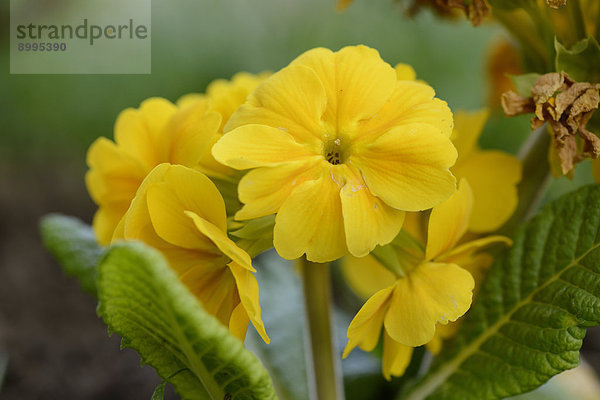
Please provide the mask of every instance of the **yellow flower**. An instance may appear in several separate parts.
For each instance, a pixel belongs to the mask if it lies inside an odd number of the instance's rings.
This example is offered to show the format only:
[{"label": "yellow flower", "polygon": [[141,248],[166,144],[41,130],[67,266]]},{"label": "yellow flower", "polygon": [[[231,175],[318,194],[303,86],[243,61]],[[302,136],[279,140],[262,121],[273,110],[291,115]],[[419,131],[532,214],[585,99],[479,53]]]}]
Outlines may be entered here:
[{"label": "yellow flower", "polygon": [[258,298],[258,287],[249,255],[233,243],[227,236],[225,206],[219,191],[209,178],[200,172],[183,166],[164,163],[154,168],[144,180],[129,208],[116,230],[114,239],[140,240],[162,252],[182,281],[201,302],[206,311],[213,315],[243,342],[249,320],[265,341],[269,342],[261,317],[261,311]]},{"label": "yellow flower", "polygon": [[489,111],[484,109],[476,112],[470,112],[458,111],[455,115],[455,126],[451,138],[458,151],[458,158],[452,170],[457,179],[466,178],[473,189],[474,203],[471,218],[469,222],[469,231],[479,233],[495,231],[503,225],[514,212],[518,203],[517,186],[522,176],[522,165],[520,160],[510,154],[497,150],[482,150],[478,147],[477,143],[489,116]]},{"label": "yellow flower", "polygon": [[467,230],[473,204],[473,194],[467,181],[462,179],[457,191],[445,202],[433,208],[429,220],[426,246],[403,231],[390,245],[376,249],[373,254],[363,258],[346,257],[343,263],[343,271],[350,284],[361,295],[369,298],[350,324],[347,334],[349,340],[344,353],[345,357],[357,346],[366,351],[371,351],[379,340],[382,327],[384,331],[382,371],[386,378],[402,375],[410,360],[413,347],[429,343],[434,339],[437,324],[445,325],[456,320],[467,311],[471,303],[474,281],[472,274],[489,262],[489,256],[478,253],[482,248],[498,242],[510,243],[509,239],[501,236],[492,236],[463,243],[459,243]]},{"label": "yellow flower", "polygon": [[103,245],[110,243],[115,227],[127,210],[138,188],[145,177],[156,165],[166,162],[199,168],[203,152],[213,144],[209,140],[217,131],[221,121],[219,113],[208,111],[208,102],[204,100],[178,107],[167,100],[159,98],[151,98],[143,102],[138,110],[130,108],[121,112],[115,124],[115,142],[103,137],[97,139],[91,146],[87,155],[87,163],[90,169],[86,175],[86,185],[93,200],[99,207],[94,218],[93,227],[99,242]]},{"label": "yellow flower", "polygon": [[422,83],[397,80],[395,70],[381,59],[377,51],[364,46],[354,46],[335,52],[322,48],[310,50],[261,84],[231,118],[225,129],[230,130],[213,148],[213,154],[219,162],[237,169],[253,169],[240,180],[239,197],[244,206],[236,215],[237,219],[246,220],[276,213],[273,244],[281,256],[288,259],[298,258],[304,253],[310,261],[327,262],[349,253],[363,257],[378,244],[388,244],[401,229],[405,212],[429,209],[447,199],[455,189],[455,180],[449,170],[456,158],[456,152],[449,138],[452,127],[452,115],[445,102],[435,98],[433,89]]}]

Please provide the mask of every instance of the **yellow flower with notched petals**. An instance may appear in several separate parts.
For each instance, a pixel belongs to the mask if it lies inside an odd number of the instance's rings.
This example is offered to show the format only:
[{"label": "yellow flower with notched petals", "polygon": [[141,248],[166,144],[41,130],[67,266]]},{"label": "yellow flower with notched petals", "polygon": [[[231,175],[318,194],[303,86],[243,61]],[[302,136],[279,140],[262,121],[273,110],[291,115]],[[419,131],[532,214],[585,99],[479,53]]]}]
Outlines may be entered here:
[{"label": "yellow flower with notched petals", "polygon": [[445,325],[463,315],[470,307],[474,285],[474,280],[471,271],[476,272],[484,260],[477,251],[491,244],[501,242],[510,243],[509,239],[501,236],[492,236],[460,244],[460,240],[467,230],[473,204],[473,194],[467,181],[462,179],[458,189],[449,200],[433,208],[428,225],[426,246],[403,231],[391,244],[378,249],[373,254],[363,258],[346,257],[342,267],[350,285],[361,295],[369,298],[350,324],[347,334],[349,340],[344,353],[345,357],[357,346],[366,351],[371,351],[379,340],[381,329],[384,328],[383,355],[382,371],[386,379],[403,374],[410,361],[413,347],[429,343],[434,339],[437,324]]},{"label": "yellow flower with notched petals", "polygon": [[243,341],[250,320],[265,341],[269,342],[261,317],[261,311],[258,298],[258,287],[249,255],[237,246],[227,236],[225,205],[219,191],[209,178],[200,172],[180,165],[160,164],[145,178],[127,212],[120,222],[113,239],[140,240],[157,249],[165,256],[181,280],[201,302],[205,310],[216,317],[237,337]]},{"label": "yellow flower with notched petals", "polygon": [[239,196],[244,206],[236,215],[237,219],[246,220],[276,213],[273,245],[283,258],[293,259],[305,254],[309,260],[319,262],[331,261],[349,253],[363,257],[377,245],[389,243],[401,229],[405,211],[416,211],[430,208],[446,200],[455,189],[455,180],[449,170],[456,158],[456,152],[449,138],[452,127],[452,115],[445,102],[435,98],[433,89],[422,83],[397,79],[395,70],[381,59],[377,51],[364,46],[353,46],[335,52],[322,48],[313,49],[300,56],[287,67],[265,80],[231,118],[225,128],[228,132],[213,148],[213,154],[219,162],[236,169],[253,169],[240,180]]},{"label": "yellow flower with notched petals", "polygon": [[162,98],[153,98],[143,101],[139,109],[130,108],[121,112],[116,121],[114,130],[115,142],[103,137],[97,139],[91,146],[87,155],[87,163],[90,169],[86,175],[86,185],[93,200],[99,207],[92,224],[98,240],[103,245],[108,244],[118,223],[127,210],[139,186],[146,176],[156,165],[166,162],[199,168],[202,161],[202,153],[213,144],[210,140],[217,131],[221,121],[219,113],[208,111],[208,102],[204,100],[179,107]]}]

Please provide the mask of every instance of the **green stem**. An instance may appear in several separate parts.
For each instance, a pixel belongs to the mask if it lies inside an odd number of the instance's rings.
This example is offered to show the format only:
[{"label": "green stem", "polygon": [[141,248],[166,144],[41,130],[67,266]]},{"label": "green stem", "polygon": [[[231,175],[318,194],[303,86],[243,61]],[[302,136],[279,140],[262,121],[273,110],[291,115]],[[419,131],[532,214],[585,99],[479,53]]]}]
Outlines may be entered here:
[{"label": "green stem", "polygon": [[583,16],[581,5],[579,0],[569,0],[566,6],[569,20],[569,24],[571,27],[571,33],[574,38],[574,43],[586,38],[587,37],[584,17]]},{"label": "green stem", "polygon": [[[343,399],[343,388],[339,365],[334,348],[331,316],[332,312],[332,303],[330,273],[330,265],[314,263],[302,258],[301,267],[305,304],[308,322],[310,346],[310,358],[312,362],[316,395],[316,400],[336,400]],[[310,377],[311,371],[308,371]]]},{"label": "green stem", "polygon": [[505,234],[509,234],[513,231],[525,220],[531,217],[537,209],[550,181],[551,176],[550,172],[550,168],[547,155],[550,144],[550,138],[545,125],[531,133],[530,137],[523,145],[519,153],[519,157],[522,161],[523,173],[523,178],[518,187],[518,194],[519,202],[516,210],[511,218],[502,228],[500,233]]}]

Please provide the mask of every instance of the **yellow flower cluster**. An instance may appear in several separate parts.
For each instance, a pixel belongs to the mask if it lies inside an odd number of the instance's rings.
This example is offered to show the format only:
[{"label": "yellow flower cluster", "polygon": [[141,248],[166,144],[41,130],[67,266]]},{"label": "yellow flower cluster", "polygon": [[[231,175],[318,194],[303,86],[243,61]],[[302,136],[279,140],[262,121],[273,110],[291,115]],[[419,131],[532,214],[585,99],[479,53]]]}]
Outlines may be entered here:
[{"label": "yellow flower cluster", "polygon": [[[450,108],[406,65],[391,66],[382,60],[376,50],[363,46],[349,46],[335,52],[322,48],[311,49],[274,74],[238,74],[230,81],[214,81],[203,94],[188,94],[174,104],[158,97],[144,101],[138,109],[127,109],[120,114],[115,125],[115,142],[100,137],[89,149],[86,182],[92,198],[99,206],[93,225],[99,241],[105,245],[120,239],[138,239],[160,250],[184,283],[209,312],[243,340],[249,321],[268,342],[258,300],[258,286],[249,254],[228,236],[227,225],[264,233],[282,258],[326,262],[342,258],[349,283],[368,300],[349,326],[346,356],[356,345],[368,351],[376,345],[384,327],[384,376],[403,374],[414,346],[437,342],[436,325],[454,321],[469,309],[475,283],[472,273],[491,259],[479,249],[508,239],[499,236],[479,237],[475,235],[495,230],[503,224],[516,207],[516,186],[521,174],[519,162],[504,153],[480,150],[476,145],[488,112],[458,113],[455,126]],[[223,198],[223,183],[237,188],[238,198]],[[239,198],[239,207],[228,207]],[[461,180],[457,191],[455,175]]]},{"label": "yellow flower cluster", "polygon": [[249,320],[265,340],[269,341],[260,314],[258,299],[258,285],[253,273],[250,257],[227,237],[226,211],[223,197],[209,177],[216,179],[231,177],[234,171],[216,162],[210,154],[212,145],[222,136],[222,127],[231,114],[266,76],[262,75],[238,74],[229,82],[219,81],[210,86],[205,95],[186,95],[174,104],[165,99],[154,98],[144,101],[138,109],[127,109],[120,114],[115,125],[115,142],[101,137],[93,143],[88,152],[87,162],[90,168],[86,176],[86,182],[91,198],[100,206],[92,222],[99,242],[104,245],[119,239],[137,239],[159,249],[169,261],[171,266],[179,275],[181,280],[202,303],[206,310],[216,317],[243,341]]}]

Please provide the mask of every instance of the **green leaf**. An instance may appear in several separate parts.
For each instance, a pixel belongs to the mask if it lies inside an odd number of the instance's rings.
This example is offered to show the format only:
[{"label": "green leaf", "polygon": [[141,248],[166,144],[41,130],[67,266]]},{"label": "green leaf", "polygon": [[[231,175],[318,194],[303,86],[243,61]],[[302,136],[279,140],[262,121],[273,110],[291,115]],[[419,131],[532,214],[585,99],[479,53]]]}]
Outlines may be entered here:
[{"label": "green leaf", "polygon": [[166,381],[162,381],[156,388],[151,398],[151,400],[164,400],[164,395],[166,383]]},{"label": "green leaf", "polygon": [[556,67],[556,71],[566,71],[572,79],[581,82],[587,82],[596,83],[600,82],[600,47],[596,39],[591,36],[578,42],[569,49],[565,47],[555,38],[556,60],[555,58]]},{"label": "green leaf", "polygon": [[520,95],[524,97],[531,97],[532,95],[531,90],[536,81],[541,75],[536,73],[527,73],[529,74],[515,75],[509,75],[510,78],[515,88],[516,92]]},{"label": "green leaf", "polygon": [[136,350],[144,362],[153,366],[161,377],[172,385],[183,399],[243,400],[258,399],[263,400],[276,399],[269,376],[258,360],[212,316],[205,312],[198,301],[179,280],[162,255],[157,251],[141,243],[125,242],[112,246],[100,263],[98,276],[99,314],[112,331],[116,332],[123,338],[122,345]]},{"label": "green leaf", "polygon": [[44,245],[61,265],[66,274],[77,278],[83,290],[96,296],[96,280],[97,264],[104,250],[97,242],[95,235],[91,227],[76,218],[57,214],[51,214],[42,218],[40,225],[41,232]]},{"label": "green leaf", "polygon": [[408,394],[407,399],[495,399],[519,394],[535,389],[554,375],[578,365],[579,353],[586,328],[600,324],[600,198],[600,186],[586,186],[548,205],[534,218],[522,226],[514,236],[514,245],[497,260],[480,290],[477,300],[469,312],[455,340],[447,344],[430,371]]}]

